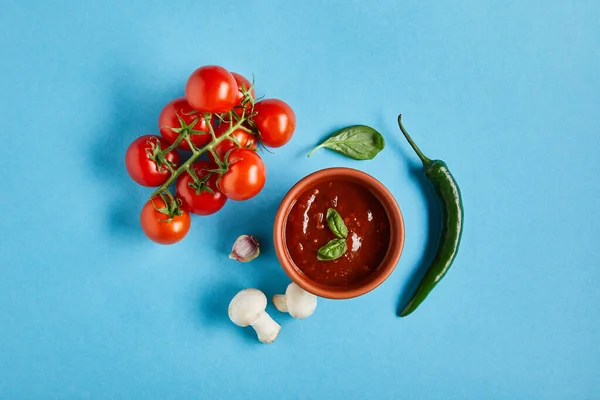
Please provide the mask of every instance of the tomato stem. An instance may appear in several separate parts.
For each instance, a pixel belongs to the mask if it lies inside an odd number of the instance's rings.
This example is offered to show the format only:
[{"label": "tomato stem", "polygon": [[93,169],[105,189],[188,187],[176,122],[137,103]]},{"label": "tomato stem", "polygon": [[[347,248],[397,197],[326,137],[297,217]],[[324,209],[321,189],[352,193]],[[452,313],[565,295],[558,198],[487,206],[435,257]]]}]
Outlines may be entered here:
[{"label": "tomato stem", "polygon": [[[242,126],[246,119],[245,115],[244,112],[234,125],[232,121],[229,129],[222,135],[217,138],[211,124],[209,125],[210,132],[213,138],[209,144],[198,149],[192,144],[188,137],[188,133],[183,131],[180,134],[177,140],[170,146],[161,153],[165,154],[169,151],[173,150],[181,141],[185,137],[188,141],[192,150],[192,156],[175,170],[171,174],[165,183],[154,191],[150,196],[150,199],[162,193],[168,193],[169,197],[171,195],[168,189],[171,184],[184,172],[189,170],[193,163],[203,154],[208,151],[215,156],[214,148],[220,143],[225,140],[231,140],[230,137],[233,133],[236,130]],[[216,160],[219,157],[215,157]]]},{"label": "tomato stem", "polygon": [[212,125],[210,122],[211,118],[212,118],[211,114],[207,113],[204,116],[206,122],[209,128],[209,131],[211,135],[213,141],[216,140],[216,137],[213,126]]},{"label": "tomato stem", "polygon": [[197,185],[201,185],[200,179],[199,179],[193,166],[191,166],[187,168],[187,171],[190,176],[195,184]]},{"label": "tomato stem", "polygon": [[173,150],[178,147],[178,146],[181,142],[183,139],[188,137],[188,134],[186,130],[184,135],[183,131],[174,142],[163,151],[165,154]]},{"label": "tomato stem", "polygon": [[198,151],[198,150],[192,141],[189,136],[185,138],[186,142],[187,142],[189,147],[193,154],[194,153]]},{"label": "tomato stem", "polygon": [[178,147],[181,142],[185,139],[189,141],[190,132],[197,123],[198,121],[198,116],[194,121],[188,125],[179,115],[177,115],[181,128],[179,128],[178,136],[176,140],[168,147],[164,151],[165,154],[173,150]]}]

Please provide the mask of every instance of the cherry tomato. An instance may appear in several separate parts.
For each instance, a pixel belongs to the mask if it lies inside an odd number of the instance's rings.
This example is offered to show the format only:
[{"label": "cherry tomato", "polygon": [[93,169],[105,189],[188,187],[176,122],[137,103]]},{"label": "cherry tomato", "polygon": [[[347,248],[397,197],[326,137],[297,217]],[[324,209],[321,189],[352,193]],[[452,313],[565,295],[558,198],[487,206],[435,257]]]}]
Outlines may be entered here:
[{"label": "cherry tomato", "polygon": [[160,244],[173,244],[183,239],[190,229],[191,219],[189,213],[183,209],[182,215],[174,216],[171,221],[167,221],[169,217],[165,214],[158,211],[155,207],[160,208],[165,208],[165,202],[159,197],[155,197],[154,199],[147,202],[142,209],[140,217],[140,223],[145,234],[153,241]]},{"label": "cherry tomato", "polygon": [[[192,124],[197,118],[198,120],[191,130],[205,132],[204,134],[192,133],[190,139],[194,145],[198,148],[202,147],[211,141],[211,137],[208,125],[202,113],[195,111],[188,103],[184,97],[180,97],[169,102],[163,109],[160,114],[158,123],[161,135],[170,143],[174,143],[180,134],[176,131],[182,127],[178,116],[188,125]],[[190,150],[190,146],[185,139],[179,144],[178,148],[185,150]]]},{"label": "cherry tomato", "polygon": [[235,106],[238,96],[238,87],[235,78],[230,72],[223,68],[218,66],[204,66],[195,70],[189,78],[186,84],[185,91],[186,98],[191,107],[201,112],[221,113],[229,111]]},{"label": "cherry tomato", "polygon": [[193,179],[187,171],[178,177],[176,188],[177,196],[182,202],[182,207],[191,213],[202,215],[210,215],[220,210],[227,201],[227,197],[218,190],[216,182],[218,177],[218,173],[210,173],[208,170],[219,168],[216,164],[205,161],[200,161],[193,164],[193,169],[200,180],[204,180],[209,173],[210,175],[201,188],[199,193],[196,187],[191,187],[190,184],[195,184]]},{"label": "cherry tomato", "polygon": [[[242,87],[247,91],[252,85],[251,96],[254,98],[256,98],[255,90],[250,81],[240,74],[233,72],[231,73],[234,77],[238,86],[238,91],[237,95],[236,106],[241,106],[242,99],[244,98],[242,91]],[[241,109],[236,108],[235,111],[236,115],[241,115]],[[251,104],[248,103],[246,106],[246,110],[249,110],[251,108]]]},{"label": "cherry tomato", "polygon": [[263,144],[269,147],[280,147],[287,143],[291,138],[294,132],[296,123],[296,118],[294,113],[290,106],[281,100],[273,99],[266,99],[256,103],[254,109],[257,114],[254,118],[254,122],[260,133]]},{"label": "cherry tomato", "polygon": [[238,201],[250,199],[259,193],[265,185],[266,177],[266,171],[264,163],[257,153],[248,149],[239,148],[232,150],[229,154],[228,161],[230,164],[227,171],[223,174],[218,182],[218,189],[230,199]]},{"label": "cherry tomato", "polygon": [[[242,129],[237,129],[231,134],[238,141],[239,147],[254,150],[257,148],[258,137]],[[226,139],[213,148],[221,160],[222,160],[228,151],[238,147],[234,141]],[[215,131],[217,137],[222,136],[229,128],[229,123],[223,123]],[[212,153],[209,153],[209,158],[213,159]]]},{"label": "cherry tomato", "polygon": [[[152,187],[156,187],[161,185],[166,182],[170,175],[170,171],[163,165],[159,168],[156,162],[148,157],[148,153],[153,151],[153,146],[156,147],[160,145],[160,149],[164,150],[171,144],[161,137],[150,135],[145,135],[136,139],[127,149],[125,159],[126,167],[129,174],[134,181],[143,186]],[[165,155],[164,158],[176,166],[180,160],[178,152],[174,149]]]}]

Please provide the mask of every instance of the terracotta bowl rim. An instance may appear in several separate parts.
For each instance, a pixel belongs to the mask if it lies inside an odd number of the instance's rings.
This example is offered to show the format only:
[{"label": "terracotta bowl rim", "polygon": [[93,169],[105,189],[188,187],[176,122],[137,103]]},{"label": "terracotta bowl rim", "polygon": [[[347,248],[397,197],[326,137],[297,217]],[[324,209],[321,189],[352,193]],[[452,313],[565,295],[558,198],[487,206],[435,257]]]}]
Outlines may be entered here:
[{"label": "terracotta bowl rim", "polygon": [[[282,200],[276,214],[273,232],[274,245],[276,254],[283,269],[293,282],[309,292],[321,297],[333,299],[347,299],[357,297],[370,292],[384,282],[390,275],[398,263],[404,247],[405,231],[402,213],[393,195],[380,181],[365,172],[351,168],[343,167],[333,167],[319,170],[306,176],[296,183],[287,193]],[[382,262],[374,272],[361,281],[350,286],[344,287],[327,286],[315,282],[302,273],[294,264],[289,254],[285,240],[285,229],[289,212],[301,194],[305,192],[309,187],[326,180],[349,180],[359,184],[371,191],[384,207],[390,223],[390,245]]]}]

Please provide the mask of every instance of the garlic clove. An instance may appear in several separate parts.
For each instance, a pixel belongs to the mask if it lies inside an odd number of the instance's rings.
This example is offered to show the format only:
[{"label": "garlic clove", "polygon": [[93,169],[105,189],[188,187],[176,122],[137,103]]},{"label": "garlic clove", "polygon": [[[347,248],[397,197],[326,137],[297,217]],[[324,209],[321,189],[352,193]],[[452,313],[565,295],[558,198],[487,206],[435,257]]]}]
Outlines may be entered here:
[{"label": "garlic clove", "polygon": [[229,256],[229,258],[242,262],[248,262],[254,259],[259,256],[260,252],[260,246],[258,240],[254,236],[248,235],[240,235],[236,240],[232,248],[232,252]]}]

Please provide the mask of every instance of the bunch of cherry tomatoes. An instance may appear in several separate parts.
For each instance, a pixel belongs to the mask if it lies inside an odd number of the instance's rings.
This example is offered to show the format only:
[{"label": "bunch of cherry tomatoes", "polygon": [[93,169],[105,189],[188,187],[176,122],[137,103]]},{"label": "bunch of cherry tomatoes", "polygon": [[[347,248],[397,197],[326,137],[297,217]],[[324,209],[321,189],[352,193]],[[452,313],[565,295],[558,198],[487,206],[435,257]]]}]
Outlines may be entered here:
[{"label": "bunch of cherry tomatoes", "polygon": [[[138,138],[127,149],[125,159],[127,170],[134,181],[143,186],[157,188],[142,209],[140,218],[142,229],[151,240],[163,244],[172,244],[181,240],[189,232],[191,221],[190,214],[207,215],[217,212],[223,207],[228,199],[239,201],[250,199],[259,193],[265,185],[266,173],[264,162],[256,152],[258,144],[274,148],[282,146],[290,140],[295,128],[295,114],[288,104],[278,99],[256,99],[253,83],[241,75],[217,66],[203,66],[194,71],[186,83],[185,96],[173,100],[166,105],[160,114],[158,123],[161,136],[145,135]],[[173,184],[175,189],[175,195],[169,190]],[[200,159],[206,153],[209,159]]]}]

